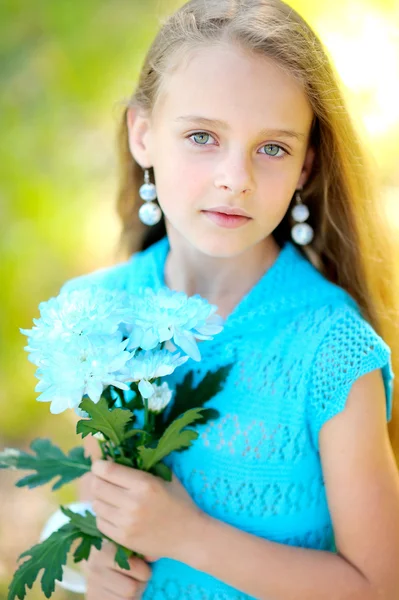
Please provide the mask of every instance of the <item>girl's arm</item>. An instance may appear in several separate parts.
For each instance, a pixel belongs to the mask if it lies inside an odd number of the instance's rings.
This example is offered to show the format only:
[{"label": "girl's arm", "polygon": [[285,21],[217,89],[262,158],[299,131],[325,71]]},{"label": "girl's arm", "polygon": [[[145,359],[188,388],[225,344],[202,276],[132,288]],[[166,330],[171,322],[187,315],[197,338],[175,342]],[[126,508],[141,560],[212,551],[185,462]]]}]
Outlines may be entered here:
[{"label": "girl's arm", "polygon": [[198,536],[190,539],[176,558],[225,582],[261,600],[399,600],[399,476],[387,433],[385,394],[380,370],[374,370],[358,379],[352,386],[345,409],[327,422],[321,431],[319,441],[323,471],[338,553],[292,547],[265,540],[206,515],[197,526]]}]

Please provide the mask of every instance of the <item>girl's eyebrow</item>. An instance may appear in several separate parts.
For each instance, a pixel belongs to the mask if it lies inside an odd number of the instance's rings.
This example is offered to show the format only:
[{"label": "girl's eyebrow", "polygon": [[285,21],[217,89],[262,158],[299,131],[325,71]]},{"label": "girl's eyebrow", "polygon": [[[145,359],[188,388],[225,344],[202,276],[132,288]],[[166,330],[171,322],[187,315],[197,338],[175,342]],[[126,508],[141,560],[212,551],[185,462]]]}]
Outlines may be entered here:
[{"label": "girl's eyebrow", "polygon": [[[181,116],[175,119],[176,122],[194,122],[202,124],[205,126],[216,126],[220,128],[225,130],[229,129],[229,125],[224,121],[217,119],[210,119],[202,116],[192,115],[188,115],[186,116]],[[300,141],[305,138],[305,134],[291,130],[283,129],[267,129],[267,128],[260,131],[258,135],[267,137],[271,135],[281,136],[289,138],[294,138]]]}]

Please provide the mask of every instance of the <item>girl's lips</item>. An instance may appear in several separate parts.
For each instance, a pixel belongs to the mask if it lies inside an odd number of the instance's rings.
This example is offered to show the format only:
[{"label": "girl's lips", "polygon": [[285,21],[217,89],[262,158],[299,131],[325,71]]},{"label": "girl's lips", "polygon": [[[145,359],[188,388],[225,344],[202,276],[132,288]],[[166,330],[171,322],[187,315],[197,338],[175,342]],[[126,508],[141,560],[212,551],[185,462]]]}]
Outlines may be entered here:
[{"label": "girl's lips", "polygon": [[219,226],[226,228],[236,228],[244,225],[252,219],[247,217],[236,215],[228,215],[224,213],[217,212],[211,211],[202,211],[209,219]]}]

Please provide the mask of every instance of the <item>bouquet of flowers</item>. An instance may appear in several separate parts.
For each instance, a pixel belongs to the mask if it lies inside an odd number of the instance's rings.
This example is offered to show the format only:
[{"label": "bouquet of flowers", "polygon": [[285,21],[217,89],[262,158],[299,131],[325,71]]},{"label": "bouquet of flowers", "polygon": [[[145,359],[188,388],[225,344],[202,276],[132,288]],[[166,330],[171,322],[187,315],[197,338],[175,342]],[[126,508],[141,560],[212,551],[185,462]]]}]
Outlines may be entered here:
[{"label": "bouquet of flowers", "polygon": [[[207,375],[193,389],[193,373],[189,371],[173,392],[161,377],[168,376],[189,359],[200,361],[201,357],[196,340],[209,340],[223,329],[223,320],[216,313],[217,307],[197,295],[191,297],[163,288],[156,292],[148,288],[134,296],[125,291],[111,291],[96,285],[62,294],[39,305],[40,315],[30,330],[20,329],[28,338],[29,360],[37,366],[36,377],[40,380],[35,389],[42,394],[36,400],[50,403],[50,412],[57,415],[70,407],[82,419],[77,422],[76,432],[84,438],[89,434],[97,438],[103,459],[151,473],[167,481],[171,481],[171,469],[162,461],[169,453],[187,449],[198,436],[198,432],[188,426],[219,417],[217,410],[204,408],[204,404],[219,391],[230,370],[231,364]],[[92,546],[100,550],[104,538],[115,544],[115,561],[122,568],[129,570],[128,558],[133,555],[144,557],[110,539],[98,530],[94,513],[88,509],[82,515],[61,505],[60,509],[68,521],[43,541],[21,554],[19,558],[30,557],[18,566],[9,588],[8,600],[23,599],[43,568],[41,586],[44,594],[48,599],[54,591],[56,581],[61,581],[68,554],[74,544],[73,559],[75,563],[88,559]],[[17,486],[37,487],[58,478],[51,489],[55,490],[90,471],[92,464],[83,447],[74,447],[67,455],[49,440],[39,438],[31,442],[32,454],[8,447],[0,455],[0,467],[35,471],[16,482]]]}]

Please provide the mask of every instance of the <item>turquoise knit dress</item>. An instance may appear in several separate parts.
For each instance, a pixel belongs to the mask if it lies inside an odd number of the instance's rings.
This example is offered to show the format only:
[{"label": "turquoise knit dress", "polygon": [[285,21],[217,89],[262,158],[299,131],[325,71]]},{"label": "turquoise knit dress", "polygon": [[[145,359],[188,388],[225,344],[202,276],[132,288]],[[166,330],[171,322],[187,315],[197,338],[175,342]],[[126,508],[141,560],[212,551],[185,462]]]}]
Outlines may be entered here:
[{"label": "turquoise knit dress", "polygon": [[[202,358],[200,363],[189,360],[172,375],[166,378],[172,388],[183,379],[188,370],[193,370],[195,385],[210,370],[234,363],[223,389],[206,406],[218,409],[220,418],[196,427],[200,436],[187,451],[171,453],[165,460],[182,482],[197,505],[205,512],[235,527],[268,540],[290,545],[335,552],[334,534],[321,467],[318,437],[324,423],[343,410],[352,384],[365,373],[381,367],[385,386],[387,421],[391,418],[393,379],[390,348],[360,314],[358,306],[348,293],[322,276],[291,242],[285,242],[276,260],[227,317],[223,331],[212,340],[198,344]],[[244,600],[252,597],[203,572],[167,557],[152,563],[152,575],[143,596],[144,600]],[[128,261],[70,280],[61,289],[75,289],[94,283],[110,289],[124,289],[137,294],[142,287],[158,288],[165,285],[163,270],[170,243],[166,237],[144,251],[134,254]]]}]

